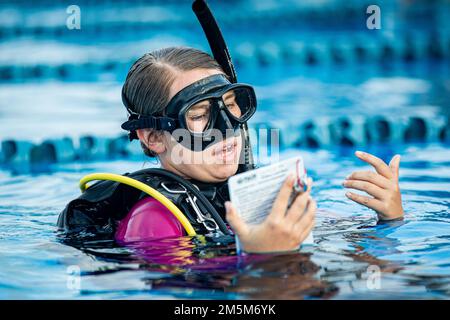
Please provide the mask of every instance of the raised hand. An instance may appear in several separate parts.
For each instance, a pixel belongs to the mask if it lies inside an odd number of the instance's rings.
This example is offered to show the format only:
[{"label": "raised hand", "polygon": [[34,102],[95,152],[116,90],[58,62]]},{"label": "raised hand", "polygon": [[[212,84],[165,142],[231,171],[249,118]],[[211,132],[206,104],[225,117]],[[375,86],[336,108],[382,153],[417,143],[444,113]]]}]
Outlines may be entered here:
[{"label": "raised hand", "polygon": [[379,219],[384,220],[391,220],[403,217],[404,213],[402,205],[401,196],[399,185],[399,175],[400,155],[395,155],[388,165],[381,159],[368,153],[357,151],[355,154],[358,158],[374,167],[377,172],[369,171],[356,171],[349,175],[343,183],[344,187],[363,191],[370,195],[371,197],[356,194],[348,191],[345,196],[352,200],[376,211]]}]

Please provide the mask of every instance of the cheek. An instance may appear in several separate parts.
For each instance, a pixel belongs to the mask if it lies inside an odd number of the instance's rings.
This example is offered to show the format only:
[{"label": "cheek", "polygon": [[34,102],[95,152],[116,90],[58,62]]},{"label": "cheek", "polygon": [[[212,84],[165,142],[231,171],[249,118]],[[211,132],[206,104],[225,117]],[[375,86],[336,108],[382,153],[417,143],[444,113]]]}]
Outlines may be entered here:
[{"label": "cheek", "polygon": [[243,138],[241,137],[237,139],[237,149],[239,154],[241,153],[243,144]]},{"label": "cheek", "polygon": [[[176,142],[174,138],[171,138],[166,144],[167,154],[170,158],[170,162],[175,165],[189,165],[194,170],[201,170],[213,172],[215,170],[231,170],[239,164],[240,157],[243,147],[243,142],[241,138],[237,138],[236,153],[234,161],[230,163],[224,163],[214,155],[214,147],[212,146],[201,152],[194,152],[188,148],[185,147],[181,144]],[[221,167],[226,167],[226,169],[221,169]]]},{"label": "cheek", "polygon": [[212,154],[209,149],[202,152],[194,152],[178,143],[171,145],[168,149],[167,155],[170,157],[170,161],[175,165],[187,165],[194,170],[197,167],[201,167],[199,168],[205,170],[205,165],[210,164],[213,159]]},{"label": "cheek", "polygon": [[192,152],[188,149],[184,147],[173,139],[169,140],[171,141],[167,141],[166,148],[166,152],[164,157],[168,163],[172,166],[180,170],[185,165],[192,163]]}]

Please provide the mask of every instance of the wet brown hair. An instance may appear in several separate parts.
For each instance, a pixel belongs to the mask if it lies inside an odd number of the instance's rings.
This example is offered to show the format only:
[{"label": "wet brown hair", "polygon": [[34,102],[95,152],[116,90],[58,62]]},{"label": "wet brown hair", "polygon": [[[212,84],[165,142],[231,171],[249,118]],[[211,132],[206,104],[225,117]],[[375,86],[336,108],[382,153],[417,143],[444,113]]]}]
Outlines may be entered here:
[{"label": "wet brown hair", "polygon": [[[169,100],[170,89],[178,73],[198,69],[215,69],[224,72],[219,64],[208,54],[200,50],[188,47],[168,47],[147,53],[140,58],[133,64],[128,73],[123,89],[125,95],[130,103],[134,112],[144,115],[150,115],[159,116],[163,115]],[[141,140],[141,145],[145,154],[151,157],[157,156],[145,146]],[[152,132],[152,134],[163,134],[160,132]]]}]

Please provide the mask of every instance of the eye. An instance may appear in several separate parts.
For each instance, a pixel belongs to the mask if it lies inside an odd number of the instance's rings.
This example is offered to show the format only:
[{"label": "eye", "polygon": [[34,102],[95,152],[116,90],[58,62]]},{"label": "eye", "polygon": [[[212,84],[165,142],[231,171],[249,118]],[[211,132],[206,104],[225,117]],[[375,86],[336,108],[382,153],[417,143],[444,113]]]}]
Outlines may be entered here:
[{"label": "eye", "polygon": [[208,121],[210,114],[210,112],[209,107],[197,107],[188,111],[187,118],[190,121],[196,122],[199,121]]},{"label": "eye", "polygon": [[204,114],[194,115],[190,115],[189,118],[189,120],[194,121],[202,121],[206,119],[208,115],[206,113]]},{"label": "eye", "polygon": [[236,108],[238,107],[237,103],[233,100],[234,101],[227,101],[226,103],[226,107],[230,109],[232,108]]},{"label": "eye", "polygon": [[225,102],[226,108],[230,111],[233,116],[237,117],[241,117],[241,111],[239,106],[235,100],[234,97],[233,99],[229,99],[229,100]]}]

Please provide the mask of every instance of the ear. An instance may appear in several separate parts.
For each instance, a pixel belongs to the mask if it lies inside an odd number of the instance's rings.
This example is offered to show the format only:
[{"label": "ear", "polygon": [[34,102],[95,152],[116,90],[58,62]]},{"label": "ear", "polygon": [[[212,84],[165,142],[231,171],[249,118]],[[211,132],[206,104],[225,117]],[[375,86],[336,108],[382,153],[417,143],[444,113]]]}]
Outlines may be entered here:
[{"label": "ear", "polygon": [[160,154],[166,151],[166,147],[163,140],[164,136],[153,130],[145,129],[138,129],[137,131],[137,135],[139,139],[142,143],[146,145],[147,148],[156,154]]}]

